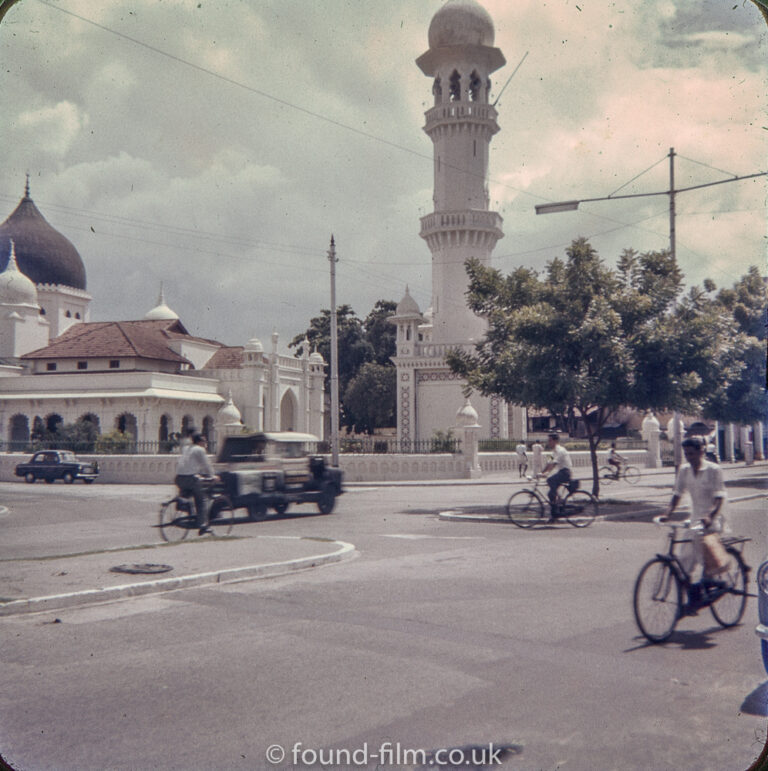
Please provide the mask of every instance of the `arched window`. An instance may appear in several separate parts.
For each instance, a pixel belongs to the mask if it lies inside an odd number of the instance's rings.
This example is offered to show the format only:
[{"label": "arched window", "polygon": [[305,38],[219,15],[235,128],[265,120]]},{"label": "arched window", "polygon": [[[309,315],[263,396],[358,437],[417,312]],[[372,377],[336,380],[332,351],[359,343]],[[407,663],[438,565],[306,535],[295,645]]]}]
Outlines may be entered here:
[{"label": "arched window", "polygon": [[473,71],[470,77],[468,96],[471,102],[483,101],[482,96],[482,82],[476,71]]},{"label": "arched window", "polygon": [[47,432],[51,434],[56,433],[59,427],[59,426],[63,424],[63,419],[59,414],[53,413],[47,416],[45,420],[45,427]]},{"label": "arched window", "polygon": [[205,437],[209,444],[209,446],[213,438],[213,418],[210,416],[204,416],[202,423],[201,434]]},{"label": "arched window", "polygon": [[163,414],[160,419],[159,425],[158,436],[158,441],[164,442],[168,440],[170,432],[170,418],[167,414]]},{"label": "arched window", "polygon": [[449,100],[452,102],[461,100],[461,78],[458,72],[455,69],[450,78],[450,85]]},{"label": "arched window", "polygon": [[78,422],[83,423],[87,422],[92,424],[96,430],[97,433],[100,433],[100,420],[98,416],[93,413],[86,413],[78,418]]},{"label": "arched window", "polygon": [[182,436],[186,436],[189,430],[195,430],[194,420],[192,416],[187,414],[182,417],[181,430]]},{"label": "arched window", "polygon": [[433,84],[432,92],[434,96],[434,104],[437,105],[442,102],[442,88],[441,81],[439,77],[437,77]]},{"label": "arched window", "polygon": [[12,444],[12,449],[17,450],[21,450],[25,449],[25,445],[29,442],[30,436],[29,420],[26,415],[20,414],[16,414],[11,417],[10,421],[9,430],[10,440]]},{"label": "arched window", "polygon": [[296,418],[298,411],[298,406],[296,398],[294,394],[291,390],[287,390],[282,398],[280,406],[280,431],[291,431],[295,430]]},{"label": "arched window", "polygon": [[131,437],[135,440],[137,437],[137,417],[131,413],[123,413],[118,416],[115,422],[115,428],[120,432]]}]

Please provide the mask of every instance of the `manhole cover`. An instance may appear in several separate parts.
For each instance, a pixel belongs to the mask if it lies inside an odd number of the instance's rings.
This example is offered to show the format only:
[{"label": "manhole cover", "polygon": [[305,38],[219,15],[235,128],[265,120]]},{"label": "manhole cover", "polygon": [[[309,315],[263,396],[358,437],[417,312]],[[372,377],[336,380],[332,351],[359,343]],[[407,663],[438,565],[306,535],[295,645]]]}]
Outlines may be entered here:
[{"label": "manhole cover", "polygon": [[167,572],[173,570],[173,566],[161,564],[143,563],[145,564],[127,564],[115,566],[110,568],[110,572],[134,574],[154,574]]}]

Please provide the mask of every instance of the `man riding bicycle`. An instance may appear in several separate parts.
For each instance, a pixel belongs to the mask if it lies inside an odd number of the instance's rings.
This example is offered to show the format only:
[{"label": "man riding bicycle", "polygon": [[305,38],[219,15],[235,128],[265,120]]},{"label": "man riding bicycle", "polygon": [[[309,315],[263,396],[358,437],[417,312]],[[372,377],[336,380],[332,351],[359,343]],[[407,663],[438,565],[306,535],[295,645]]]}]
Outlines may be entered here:
[{"label": "man riding bicycle", "polygon": [[554,432],[548,435],[547,448],[552,451],[553,458],[543,469],[542,474],[547,474],[551,469],[556,469],[555,473],[551,474],[546,480],[549,488],[548,497],[552,510],[553,515],[556,515],[557,493],[557,488],[561,485],[568,485],[571,480],[572,474],[572,461],[569,453],[559,442],[560,437],[558,433]]},{"label": "man riding bicycle", "polygon": [[212,532],[209,527],[209,501],[202,482],[206,478],[210,479],[215,477],[215,473],[206,453],[206,438],[198,432],[191,437],[192,445],[184,449],[177,463],[177,472],[174,480],[181,496],[193,496],[197,516],[198,534],[202,535]]},{"label": "man riding bicycle", "polygon": [[613,467],[614,474],[618,480],[622,466],[627,460],[617,452],[615,441],[611,445],[607,459],[608,464]]},{"label": "man riding bicycle", "polygon": [[[721,468],[715,463],[707,461],[704,457],[706,449],[705,441],[700,437],[689,437],[682,442],[683,453],[687,462],[681,466],[676,479],[672,499],[666,514],[658,519],[662,522],[667,521],[673,513],[686,489],[691,497],[691,522],[700,521],[703,529],[692,528],[692,565],[689,571],[693,577],[699,566],[704,564],[702,536],[711,533],[721,533],[729,529],[723,508],[727,497]],[[701,582],[697,585],[698,591],[716,589],[723,583],[703,572]]]}]

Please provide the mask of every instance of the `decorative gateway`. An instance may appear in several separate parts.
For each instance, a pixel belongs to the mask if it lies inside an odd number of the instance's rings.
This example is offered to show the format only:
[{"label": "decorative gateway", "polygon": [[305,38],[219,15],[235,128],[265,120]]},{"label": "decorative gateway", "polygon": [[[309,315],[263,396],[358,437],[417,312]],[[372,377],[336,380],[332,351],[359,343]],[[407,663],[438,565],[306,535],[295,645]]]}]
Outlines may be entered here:
[{"label": "decorative gateway", "polygon": [[235,508],[247,508],[250,520],[264,519],[269,508],[282,515],[292,503],[315,503],[322,514],[332,513],[336,497],[344,492],[342,486],[342,470],[328,467],[323,456],[316,454],[319,440],[315,435],[290,432],[268,433],[260,432],[226,437],[216,462],[216,469]]}]

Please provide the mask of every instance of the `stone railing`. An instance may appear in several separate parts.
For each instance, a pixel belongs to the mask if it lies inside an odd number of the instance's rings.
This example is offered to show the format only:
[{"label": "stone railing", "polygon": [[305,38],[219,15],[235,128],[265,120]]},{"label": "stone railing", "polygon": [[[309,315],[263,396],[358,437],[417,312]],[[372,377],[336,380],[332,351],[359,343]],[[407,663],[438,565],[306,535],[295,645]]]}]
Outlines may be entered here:
[{"label": "stone railing", "polygon": [[[481,452],[479,456],[480,466],[484,473],[501,472],[517,472],[519,459],[515,452]],[[642,469],[646,467],[648,454],[646,450],[622,450],[621,455],[626,459],[628,463]],[[575,469],[583,469],[591,473],[591,460],[590,453],[586,451],[570,451],[570,456]],[[607,461],[608,451],[601,451],[597,453],[599,466],[605,465]],[[533,454],[529,449],[528,453],[528,474],[532,473]],[[545,452],[545,463],[547,455]]]}]

